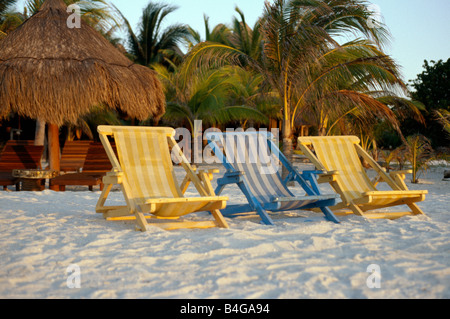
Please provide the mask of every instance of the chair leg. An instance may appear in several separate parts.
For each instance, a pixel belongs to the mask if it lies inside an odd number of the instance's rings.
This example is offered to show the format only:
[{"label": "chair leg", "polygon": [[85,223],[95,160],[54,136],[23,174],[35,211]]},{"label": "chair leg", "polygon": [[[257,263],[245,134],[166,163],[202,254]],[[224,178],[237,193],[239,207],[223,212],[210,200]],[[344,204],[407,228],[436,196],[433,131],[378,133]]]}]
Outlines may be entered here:
[{"label": "chair leg", "polygon": [[111,190],[113,186],[112,184],[109,184],[102,192],[96,206],[96,210],[98,211],[105,207],[104,205]]},{"label": "chair leg", "polygon": [[340,222],[340,221],[334,214],[330,209],[329,207],[320,207],[321,210],[325,215],[327,219],[328,220],[335,223],[339,224]]},{"label": "chair leg", "polygon": [[226,228],[228,229],[229,227],[225,219],[222,214],[219,210],[213,210],[215,211],[211,211],[212,216],[213,216],[217,223],[220,228]]},{"label": "chair leg", "polygon": [[416,215],[422,215],[426,216],[426,214],[419,208],[417,204],[414,203],[406,205],[411,209],[413,214]]},{"label": "chair leg", "polygon": [[349,208],[353,211],[355,215],[363,217],[365,217],[365,215],[363,211],[356,205],[352,203],[349,206]]},{"label": "chair leg", "polygon": [[274,222],[270,216],[268,215],[267,211],[262,208],[259,204],[257,204],[256,209],[256,211],[261,218],[263,224],[273,226],[275,225]]},{"label": "chair leg", "polygon": [[135,213],[136,221],[136,229],[137,231],[146,232],[148,224],[144,214],[136,211]]},{"label": "chair leg", "polygon": [[237,184],[246,197],[248,201],[261,218],[263,223],[266,225],[271,225],[271,226],[275,225],[272,219],[268,214],[266,211],[260,204],[251,194],[248,190],[245,184],[246,183],[241,182]]},{"label": "chair leg", "polygon": [[220,195],[225,187],[225,185],[220,185],[215,189],[215,193],[218,197]]}]

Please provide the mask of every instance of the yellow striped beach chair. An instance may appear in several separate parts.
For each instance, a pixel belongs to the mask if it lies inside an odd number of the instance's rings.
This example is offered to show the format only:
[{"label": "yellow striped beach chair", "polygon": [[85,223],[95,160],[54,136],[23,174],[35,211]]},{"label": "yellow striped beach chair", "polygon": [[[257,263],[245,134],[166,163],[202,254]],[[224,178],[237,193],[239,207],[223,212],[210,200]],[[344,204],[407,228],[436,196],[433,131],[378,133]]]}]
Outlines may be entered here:
[{"label": "yellow striped beach chair", "polygon": [[[392,172],[388,175],[371,156],[359,145],[360,141],[358,137],[352,136],[335,136],[331,137],[299,137],[298,142],[299,146],[302,151],[318,169],[328,172],[319,176],[319,183],[329,183],[340,196],[343,202],[331,208],[332,210],[349,209],[351,213],[373,219],[397,219],[409,215],[424,215],[423,211],[415,203],[424,201],[427,191],[410,191],[404,182],[406,171]],[[378,174],[381,181],[387,183],[393,191],[379,191],[369,178],[360,160],[360,156],[367,161]],[[406,212],[367,213],[368,211],[401,205],[407,205],[411,210]]]},{"label": "yellow striped beach chair", "polygon": [[[104,147],[113,166],[112,172],[107,174],[103,180],[105,187],[101,195],[96,208],[97,213],[102,213],[107,220],[136,220],[136,226],[139,231],[146,231],[150,223],[167,230],[171,230],[183,228],[205,228],[216,227],[229,228],[220,211],[226,206],[227,197],[219,197],[215,195],[211,185],[212,176],[211,172],[200,171],[196,174],[174,139],[175,130],[171,128],[99,126],[98,131]],[[186,177],[184,183],[193,182],[201,197],[183,197],[187,187],[181,187],[177,182],[172,163],[171,153],[177,156],[186,171]],[[120,185],[126,201],[127,206],[104,206],[113,185]],[[186,221],[181,218],[192,213],[203,211],[211,212],[214,220],[202,221]],[[118,157],[114,154],[109,137],[113,137],[116,144]]]}]

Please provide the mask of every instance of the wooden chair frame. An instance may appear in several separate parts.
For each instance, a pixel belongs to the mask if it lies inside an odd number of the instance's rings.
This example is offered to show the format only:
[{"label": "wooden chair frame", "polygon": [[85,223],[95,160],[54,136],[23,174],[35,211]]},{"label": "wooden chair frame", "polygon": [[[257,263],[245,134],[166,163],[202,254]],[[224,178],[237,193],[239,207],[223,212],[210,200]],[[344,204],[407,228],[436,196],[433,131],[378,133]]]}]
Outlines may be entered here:
[{"label": "wooden chair frame", "polygon": [[[227,170],[223,178],[218,179],[218,184],[215,193],[220,195],[227,185],[237,185],[247,199],[248,204],[240,205],[229,205],[227,209],[222,212],[226,217],[236,217],[251,212],[256,212],[260,217],[263,223],[267,225],[274,225],[274,221],[267,212],[280,212],[284,210],[309,210],[313,208],[317,208],[324,214],[326,219],[335,223],[340,223],[339,220],[328,207],[335,205],[339,197],[338,195],[323,195],[317,183],[316,175],[323,172],[313,171],[302,174],[298,172],[281,152],[273,142],[273,136],[271,133],[255,132],[244,132],[242,133],[233,133],[234,135],[239,134],[243,136],[250,134],[265,134],[264,138],[267,143],[268,150],[277,155],[278,159],[289,172],[289,174],[283,182],[283,186],[289,191],[288,183],[293,182],[297,182],[307,194],[301,197],[292,196],[280,198],[272,198],[272,202],[262,202],[257,199],[250,189],[243,172],[237,170],[227,159],[216,142],[218,138],[218,134],[226,137],[228,133],[211,133],[207,135],[208,143],[212,150]],[[283,203],[294,203],[298,203],[294,208],[284,209],[281,208]]]},{"label": "wooden chair frame", "polygon": [[[112,171],[103,178],[103,182],[105,186],[97,204],[96,209],[97,213],[102,213],[107,220],[135,220],[137,230],[144,231],[148,230],[149,222],[157,226],[167,230],[172,230],[186,228],[209,228],[214,227],[229,228],[227,223],[219,210],[226,207],[227,197],[220,197],[216,196],[210,182],[213,178],[213,171],[209,171],[201,170],[197,172],[192,167],[174,138],[175,130],[168,128],[152,128],[136,127],[127,129],[140,130],[159,130],[160,133],[166,135],[168,144],[186,172],[186,176],[180,187],[179,193],[180,198],[149,198],[144,205],[140,205],[130,198],[133,193],[127,181],[120,162],[113,150],[108,138],[113,137],[118,130],[123,130],[125,127],[105,126],[99,126],[98,131],[102,142],[113,167]],[[180,203],[194,203],[197,202],[209,203],[200,211],[210,211],[214,219],[213,221],[184,221],[177,218],[164,218],[153,215],[159,205],[166,205]],[[105,203],[114,185],[119,185],[125,198],[127,206],[105,206]],[[184,195],[191,181],[194,184],[201,197],[197,197],[185,198]],[[174,180],[176,180],[173,170],[172,171]]]},{"label": "wooden chair frame", "polygon": [[[339,179],[339,171],[328,171],[312,150],[315,139],[323,139],[344,138],[342,137],[298,137],[298,145],[303,153],[315,166],[318,169],[325,172],[319,176],[318,183],[329,183],[334,190],[341,196],[342,203],[330,208],[334,211],[343,210],[347,210],[341,214],[351,213],[371,219],[396,219],[410,215],[425,215],[423,211],[415,203],[424,201],[427,191],[410,191],[404,181],[406,176],[411,171],[394,171],[389,174],[359,145],[360,139],[355,136],[346,136],[353,144],[358,155],[363,158],[378,175],[372,183],[375,189],[376,184],[381,181],[386,183],[391,187],[393,191],[384,191],[368,192],[356,199],[349,198],[345,193],[346,189]],[[368,211],[396,206],[407,205],[411,211],[403,212],[367,213]],[[384,205],[375,205],[373,201],[377,198],[400,198],[388,204]]]}]

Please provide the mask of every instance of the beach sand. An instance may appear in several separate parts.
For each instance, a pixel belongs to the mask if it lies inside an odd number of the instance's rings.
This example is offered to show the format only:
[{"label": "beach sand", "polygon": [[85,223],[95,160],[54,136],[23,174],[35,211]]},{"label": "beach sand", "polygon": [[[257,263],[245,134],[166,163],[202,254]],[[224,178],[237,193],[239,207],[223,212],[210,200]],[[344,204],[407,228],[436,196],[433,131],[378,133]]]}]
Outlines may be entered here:
[{"label": "beach sand", "polygon": [[[384,220],[367,221],[354,215],[340,217],[342,223],[338,225],[327,221],[319,214],[301,211],[281,214],[275,218],[275,226],[260,225],[258,218],[227,219],[231,229],[220,229],[164,231],[155,227],[144,233],[135,231],[133,222],[109,222],[94,211],[100,192],[90,192],[84,187],[61,193],[46,190],[42,192],[0,192],[0,298],[74,298],[93,299],[97,298],[202,299],[210,298],[231,299],[384,298],[392,299],[407,298],[450,298],[450,182],[442,180],[445,167],[433,167],[422,177],[420,184],[407,183],[412,190],[426,189],[430,191],[425,202],[419,204],[428,217],[406,217],[396,221]],[[228,186],[223,193],[230,197],[230,203],[244,203],[245,199],[237,187]],[[379,286],[369,288],[371,264],[380,271]],[[69,288],[71,277],[70,269],[74,264],[79,271],[79,288]],[[109,204],[123,204],[121,192],[113,192]],[[201,213],[188,218],[197,219],[209,218],[207,213]],[[175,167],[180,180],[184,175],[181,167]],[[191,185],[186,195],[198,196]],[[326,184],[323,192],[331,192]],[[299,169],[309,168],[299,163]]]}]

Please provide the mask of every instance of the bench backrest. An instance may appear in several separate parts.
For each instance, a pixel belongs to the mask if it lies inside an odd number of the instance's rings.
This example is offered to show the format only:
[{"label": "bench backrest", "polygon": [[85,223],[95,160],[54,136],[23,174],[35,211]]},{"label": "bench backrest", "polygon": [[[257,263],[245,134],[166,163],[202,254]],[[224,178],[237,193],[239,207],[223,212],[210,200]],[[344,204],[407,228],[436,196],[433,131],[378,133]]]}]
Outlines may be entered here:
[{"label": "bench backrest", "polygon": [[64,172],[79,171],[83,166],[85,162],[90,144],[93,142],[91,141],[66,141],[63,150],[61,159],[60,170]]},{"label": "bench backrest", "polygon": [[[85,161],[83,167],[83,173],[106,173],[112,171],[112,165],[103,146],[101,142],[92,142],[89,147]],[[115,145],[113,142],[113,148],[115,151]]]},{"label": "bench backrest", "polygon": [[15,145],[7,144],[4,148],[0,156],[0,171],[11,171],[15,169],[41,169],[41,159],[44,150],[44,146],[24,145]]}]

